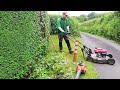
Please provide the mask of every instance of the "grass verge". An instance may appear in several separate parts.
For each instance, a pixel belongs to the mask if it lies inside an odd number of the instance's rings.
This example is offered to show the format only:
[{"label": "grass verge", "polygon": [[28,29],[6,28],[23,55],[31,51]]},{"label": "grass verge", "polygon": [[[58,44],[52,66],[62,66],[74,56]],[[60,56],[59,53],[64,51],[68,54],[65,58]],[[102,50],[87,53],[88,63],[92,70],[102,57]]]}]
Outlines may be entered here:
[{"label": "grass verge", "polygon": [[[74,78],[76,74],[76,66],[79,61],[82,60],[85,65],[86,63],[87,70],[86,74],[81,76],[80,79],[99,79],[99,75],[92,63],[93,62],[89,62],[83,59],[81,49],[79,48],[78,47],[77,60],[76,62],[73,62],[73,54],[70,54],[68,50],[67,46],[64,40],[63,41],[63,52],[59,52],[58,41],[58,36],[56,35],[51,35],[51,38],[55,46],[57,53],[55,53],[55,50],[51,42],[50,43],[50,50],[48,54],[44,59],[39,62],[38,63],[35,68],[34,72],[30,78],[43,79],[74,79]],[[74,50],[75,43],[71,41],[70,42],[71,45],[73,50]],[[80,40],[79,36],[78,38],[77,36],[76,39]]]},{"label": "grass verge", "polygon": [[[99,78],[99,74],[98,73],[93,65],[93,63],[91,62],[89,62],[83,59],[82,53],[80,48],[78,48],[77,59],[76,63],[73,63],[73,54],[69,54],[69,52],[66,44],[64,40],[63,41],[63,52],[62,53],[65,59],[66,60],[68,61],[70,65],[69,65],[73,76],[77,75],[76,74],[76,70],[75,72],[76,66],[76,65],[81,59],[85,65],[86,63],[87,69],[87,70],[86,74],[80,77],[82,79],[98,79]],[[60,53],[62,52],[59,52],[58,41],[58,36],[56,35],[51,35],[51,37],[53,41],[57,51],[58,51],[58,53]],[[75,44],[74,42],[70,41],[70,43],[72,47],[73,51],[74,50]],[[51,47],[51,51],[54,52],[56,51],[54,49],[52,45]],[[78,37],[75,38],[78,40],[80,40],[80,38]]]}]

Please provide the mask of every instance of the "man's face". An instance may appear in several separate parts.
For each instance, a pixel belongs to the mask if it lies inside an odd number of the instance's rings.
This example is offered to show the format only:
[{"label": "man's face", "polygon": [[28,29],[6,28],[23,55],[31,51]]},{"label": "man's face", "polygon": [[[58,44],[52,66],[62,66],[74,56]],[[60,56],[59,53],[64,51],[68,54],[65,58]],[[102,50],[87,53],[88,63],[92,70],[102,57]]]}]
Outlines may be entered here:
[{"label": "man's face", "polygon": [[67,16],[68,15],[62,15],[62,17],[64,20]]}]

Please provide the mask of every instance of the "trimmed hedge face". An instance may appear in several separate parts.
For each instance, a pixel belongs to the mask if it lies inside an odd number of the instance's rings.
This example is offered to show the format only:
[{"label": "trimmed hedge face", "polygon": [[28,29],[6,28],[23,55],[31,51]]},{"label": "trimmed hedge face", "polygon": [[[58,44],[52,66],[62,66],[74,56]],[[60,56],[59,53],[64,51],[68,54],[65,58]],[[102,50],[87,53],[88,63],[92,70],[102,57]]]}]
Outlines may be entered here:
[{"label": "trimmed hedge face", "polygon": [[120,29],[119,31],[120,27],[120,12],[119,11],[115,11],[117,12],[109,13],[107,15],[107,13],[103,15],[99,18],[89,21],[85,22],[81,24],[82,28],[81,26],[81,31],[82,31],[94,34],[100,35],[116,41],[120,42]]},{"label": "trimmed hedge face", "polygon": [[23,78],[30,71],[30,67],[29,66],[33,67],[36,61],[43,57],[46,53],[48,45],[49,38],[45,31],[47,31],[43,28],[46,26],[42,24],[42,21],[45,21],[46,25],[49,26],[49,19],[46,11],[39,11],[41,12],[33,11],[0,11],[0,78],[3,79],[11,79],[18,78],[16,79]]}]

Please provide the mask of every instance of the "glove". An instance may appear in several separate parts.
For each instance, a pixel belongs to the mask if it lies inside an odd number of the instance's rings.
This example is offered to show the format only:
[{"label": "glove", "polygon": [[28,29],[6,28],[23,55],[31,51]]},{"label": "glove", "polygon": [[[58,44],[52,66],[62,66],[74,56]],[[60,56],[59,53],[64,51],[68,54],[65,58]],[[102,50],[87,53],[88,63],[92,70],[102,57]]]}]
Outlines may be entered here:
[{"label": "glove", "polygon": [[63,32],[63,36],[66,36],[68,33],[67,32]]},{"label": "glove", "polygon": [[67,32],[67,34],[70,34],[70,32]]}]

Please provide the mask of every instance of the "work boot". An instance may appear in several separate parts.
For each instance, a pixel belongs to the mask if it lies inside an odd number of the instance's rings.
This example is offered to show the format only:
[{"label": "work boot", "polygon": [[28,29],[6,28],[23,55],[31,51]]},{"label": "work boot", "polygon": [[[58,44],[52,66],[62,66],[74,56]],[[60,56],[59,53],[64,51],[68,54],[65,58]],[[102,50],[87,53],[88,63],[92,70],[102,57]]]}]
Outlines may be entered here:
[{"label": "work boot", "polygon": [[65,40],[67,44],[68,50],[69,48],[69,53],[73,54],[71,53],[73,53],[69,40]]},{"label": "work boot", "polygon": [[61,52],[62,52],[62,50],[58,50]]},{"label": "work boot", "polygon": [[72,50],[70,50],[69,53],[71,54],[75,51]]}]

